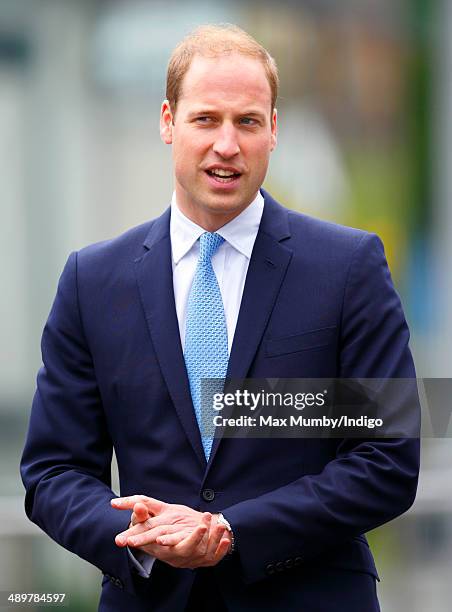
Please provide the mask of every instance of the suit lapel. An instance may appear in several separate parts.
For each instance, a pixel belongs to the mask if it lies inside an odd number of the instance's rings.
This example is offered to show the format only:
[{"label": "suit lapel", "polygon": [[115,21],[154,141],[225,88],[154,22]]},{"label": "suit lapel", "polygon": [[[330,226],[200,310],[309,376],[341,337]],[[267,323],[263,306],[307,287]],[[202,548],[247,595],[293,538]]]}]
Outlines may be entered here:
[{"label": "suit lapel", "polygon": [[174,297],[171,257],[171,246],[169,230],[170,210],[168,209],[162,216],[155,220],[144,243],[146,253],[135,261],[136,277],[149,331],[161,370],[179,418],[190,442],[202,465],[206,465],[200,434],[193,407],[181,344]]},{"label": "suit lapel", "polygon": [[[292,255],[292,251],[280,242],[290,236],[288,217],[288,211],[274,201],[269,194],[262,190],[265,202],[263,214],[251,257],[246,279],[236,328],[228,366],[227,379],[241,379],[246,377],[260,342],[273,309]],[[211,465],[221,439],[216,437],[213,444],[208,467]]]}]

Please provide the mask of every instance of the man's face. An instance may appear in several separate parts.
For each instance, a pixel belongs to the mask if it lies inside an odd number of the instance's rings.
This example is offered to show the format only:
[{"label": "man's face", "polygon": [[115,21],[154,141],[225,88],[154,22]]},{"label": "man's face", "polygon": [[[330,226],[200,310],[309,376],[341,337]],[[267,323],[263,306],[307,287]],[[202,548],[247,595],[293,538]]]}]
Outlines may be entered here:
[{"label": "man's face", "polygon": [[263,65],[257,60],[236,53],[222,57],[210,58],[195,55],[183,81],[181,95],[177,104],[177,112],[173,115],[167,102],[163,102],[161,116],[161,136],[165,143],[172,144],[176,195],[178,204],[184,214],[209,231],[214,231],[242,212],[253,200],[264,180],[268,166],[270,153],[276,145],[276,111],[270,112],[271,102],[271,91]]}]

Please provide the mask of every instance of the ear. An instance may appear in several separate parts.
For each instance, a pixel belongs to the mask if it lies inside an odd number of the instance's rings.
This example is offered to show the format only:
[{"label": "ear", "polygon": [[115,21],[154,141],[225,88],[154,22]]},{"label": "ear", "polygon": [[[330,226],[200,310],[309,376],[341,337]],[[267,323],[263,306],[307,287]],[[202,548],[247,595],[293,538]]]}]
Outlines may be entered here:
[{"label": "ear", "polygon": [[272,152],[275,148],[277,143],[277,110],[275,107],[272,114],[271,125],[271,145],[270,149]]},{"label": "ear", "polygon": [[164,100],[161,107],[160,122],[160,134],[162,141],[166,144],[172,144],[173,136],[172,132],[173,128],[173,115],[168,100]]}]

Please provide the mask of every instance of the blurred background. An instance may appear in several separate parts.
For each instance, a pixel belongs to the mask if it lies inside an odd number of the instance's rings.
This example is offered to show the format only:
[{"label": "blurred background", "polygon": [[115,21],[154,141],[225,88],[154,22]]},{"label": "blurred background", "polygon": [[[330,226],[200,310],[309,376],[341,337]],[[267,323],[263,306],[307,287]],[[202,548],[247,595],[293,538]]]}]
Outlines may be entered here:
[{"label": "blurred background", "polygon": [[[265,186],[290,208],[379,233],[384,242],[396,286],[401,295],[412,333],[412,345],[419,377],[452,377],[452,207],[452,2],[445,0],[343,0],[216,1],[0,0],[0,257],[2,296],[0,303],[0,590],[67,592],[71,610],[96,610],[101,575],[98,570],[60,548],[25,518],[18,467],[40,357],[39,340],[68,253],[87,244],[113,236],[162,212],[170,201],[172,189],[170,149],[161,143],[158,132],[159,107],[164,95],[166,64],[173,46],[194,26],[209,22],[233,22],[245,28],[269,49],[280,69],[279,138]],[[383,611],[449,611],[452,594],[452,445],[450,439],[423,439],[422,471],[417,502],[407,515],[369,534],[381,578],[379,592]]]}]

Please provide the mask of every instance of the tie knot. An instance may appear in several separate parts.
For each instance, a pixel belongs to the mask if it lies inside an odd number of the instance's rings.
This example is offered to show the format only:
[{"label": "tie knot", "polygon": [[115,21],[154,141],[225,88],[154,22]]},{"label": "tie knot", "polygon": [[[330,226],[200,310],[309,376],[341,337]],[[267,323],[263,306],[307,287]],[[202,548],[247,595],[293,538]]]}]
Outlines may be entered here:
[{"label": "tie knot", "polygon": [[204,232],[200,237],[200,246],[199,261],[205,263],[210,261],[213,255],[217,249],[224,241],[223,237],[216,233]]}]

